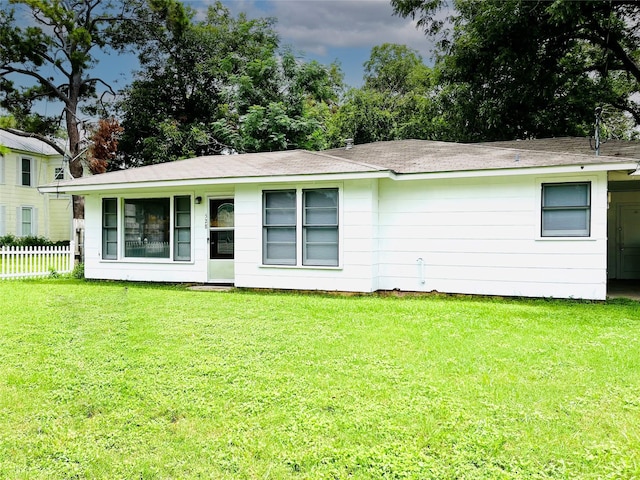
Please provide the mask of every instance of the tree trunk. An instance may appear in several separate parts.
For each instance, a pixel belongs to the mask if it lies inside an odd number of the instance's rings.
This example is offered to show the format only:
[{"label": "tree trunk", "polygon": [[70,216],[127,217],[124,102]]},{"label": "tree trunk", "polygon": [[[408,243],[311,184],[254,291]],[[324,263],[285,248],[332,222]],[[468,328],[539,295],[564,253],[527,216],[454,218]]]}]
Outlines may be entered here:
[{"label": "tree trunk", "polygon": [[[80,135],[77,117],[77,111],[80,87],[81,83],[81,77],[79,73],[74,73],[69,77],[70,95],[65,110],[65,115],[66,127],[69,139],[69,151],[70,155],[69,166],[69,170],[73,178],[79,178],[83,176],[83,167],[80,152]],[[84,219],[84,197],[73,195],[73,219]]]}]

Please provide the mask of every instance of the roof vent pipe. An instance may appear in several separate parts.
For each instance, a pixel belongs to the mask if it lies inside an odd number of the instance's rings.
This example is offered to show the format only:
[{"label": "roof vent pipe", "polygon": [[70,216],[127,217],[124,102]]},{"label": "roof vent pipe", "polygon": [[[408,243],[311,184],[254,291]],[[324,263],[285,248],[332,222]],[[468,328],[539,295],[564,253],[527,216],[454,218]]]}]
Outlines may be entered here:
[{"label": "roof vent pipe", "polygon": [[354,142],[352,138],[348,138],[350,139],[346,139],[346,143],[345,150],[349,150],[353,148],[354,144]]}]

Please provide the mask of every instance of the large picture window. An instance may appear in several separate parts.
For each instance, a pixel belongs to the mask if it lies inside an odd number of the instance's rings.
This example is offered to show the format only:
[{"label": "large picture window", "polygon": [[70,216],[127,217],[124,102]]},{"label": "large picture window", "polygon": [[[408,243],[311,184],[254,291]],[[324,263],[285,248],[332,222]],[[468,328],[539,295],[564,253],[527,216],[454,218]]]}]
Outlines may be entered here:
[{"label": "large picture window", "polygon": [[263,264],[268,265],[298,265],[298,258],[302,258],[301,264],[305,266],[339,266],[338,203],[338,189],[333,188],[318,189],[263,191]]},{"label": "large picture window", "polygon": [[[191,261],[192,213],[191,196],[185,195],[168,198],[119,199],[115,198],[106,198],[102,200],[102,259],[116,260],[123,253],[125,258],[171,258],[173,252],[174,261]],[[118,244],[122,241],[123,249]]]},{"label": "large picture window", "polygon": [[125,257],[164,258],[170,258],[170,248],[169,244],[170,236],[170,203],[168,198],[155,198],[151,199],[126,199],[124,203],[125,235]]},{"label": "large picture window", "polygon": [[542,210],[541,237],[590,237],[591,186],[590,182],[577,182],[573,183],[542,184]]}]

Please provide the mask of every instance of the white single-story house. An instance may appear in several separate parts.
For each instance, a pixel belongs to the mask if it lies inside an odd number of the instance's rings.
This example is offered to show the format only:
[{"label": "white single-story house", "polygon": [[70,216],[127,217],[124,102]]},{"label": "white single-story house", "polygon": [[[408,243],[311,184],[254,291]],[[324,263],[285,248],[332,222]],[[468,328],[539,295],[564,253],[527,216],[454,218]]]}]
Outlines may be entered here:
[{"label": "white single-story house", "polygon": [[206,156],[54,183],[41,187],[41,192],[85,195],[85,272],[86,278],[143,281],[226,283],[239,287],[362,292],[393,290],[538,297],[606,299],[608,279],[640,279],[640,179],[637,158],[527,149],[523,145],[462,144],[416,140],[371,143],[319,152],[298,150],[225,156]]}]

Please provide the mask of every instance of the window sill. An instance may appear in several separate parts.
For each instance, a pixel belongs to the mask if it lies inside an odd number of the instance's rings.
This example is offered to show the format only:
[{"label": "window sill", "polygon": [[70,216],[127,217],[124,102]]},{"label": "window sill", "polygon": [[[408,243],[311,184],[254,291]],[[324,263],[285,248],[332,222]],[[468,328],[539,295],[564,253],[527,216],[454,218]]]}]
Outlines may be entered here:
[{"label": "window sill", "polygon": [[169,264],[188,265],[192,265],[196,263],[193,260],[187,261],[174,260],[165,258],[137,258],[123,257],[125,258],[111,259],[106,259],[100,258],[99,262],[109,264],[113,263],[122,264]]},{"label": "window sill", "polygon": [[600,239],[591,237],[582,237],[574,236],[576,237],[569,236],[547,237],[541,237],[541,236],[534,239],[536,241],[548,242],[549,241],[577,241],[581,242],[596,241]]},{"label": "window sill", "polygon": [[332,271],[341,270],[344,268],[341,266],[321,266],[299,265],[278,265],[266,264],[262,264],[258,267],[265,269],[280,269],[303,270],[327,270]]}]

